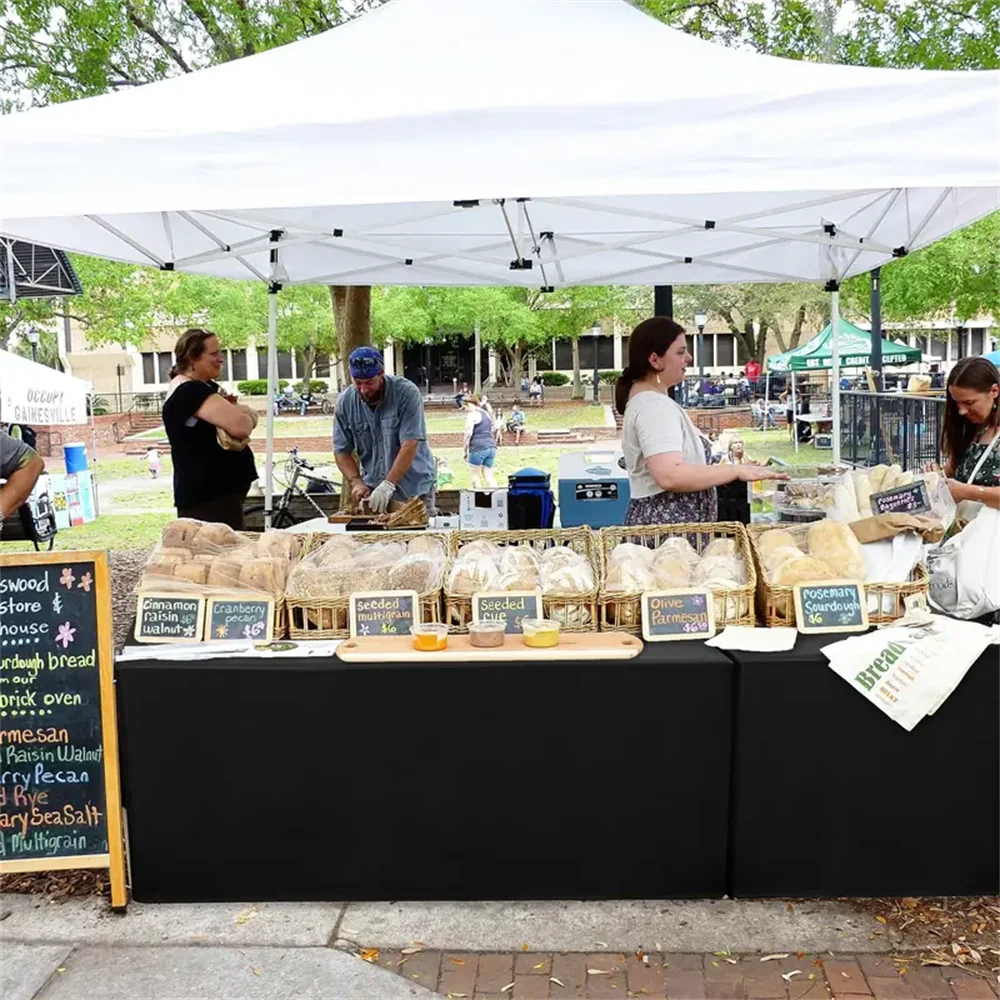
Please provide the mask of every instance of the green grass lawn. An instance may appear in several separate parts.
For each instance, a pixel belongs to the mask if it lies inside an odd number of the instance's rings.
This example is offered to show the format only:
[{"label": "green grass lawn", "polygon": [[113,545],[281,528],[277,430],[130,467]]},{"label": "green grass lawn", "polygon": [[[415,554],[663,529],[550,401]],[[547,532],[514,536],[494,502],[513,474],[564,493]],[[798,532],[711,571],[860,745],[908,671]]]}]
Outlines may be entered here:
[{"label": "green grass lawn", "polygon": [[[576,427],[599,427],[605,425],[606,406],[575,405],[565,406],[524,407],[527,429],[532,430],[570,429]],[[456,409],[448,411],[435,410],[428,414],[426,419],[428,433],[462,432],[465,413]],[[509,415],[510,406],[503,407],[505,418]]]},{"label": "green grass lawn", "polygon": [[[56,535],[54,549],[58,551],[77,550],[99,550],[141,548],[150,548],[158,542],[163,526],[175,516],[172,510],[161,513],[147,514],[103,514],[91,523],[78,527],[62,530]],[[31,542],[5,542],[2,547],[4,553],[35,551]]]},{"label": "green grass lawn", "polygon": [[[96,466],[101,481],[106,482],[111,480],[128,479],[150,480],[148,468],[144,455],[126,458],[100,459]],[[172,480],[172,461],[169,448],[160,453],[161,468],[158,479],[164,480],[168,487]],[[47,462],[51,467],[57,460],[48,458]],[[59,468],[53,471],[62,471],[62,463],[59,461]]]},{"label": "green grass lawn", "polygon": [[783,426],[774,430],[756,431],[745,428],[736,429],[731,433],[738,434],[744,443],[748,455],[753,459],[762,461],[770,457],[778,458],[790,465],[801,466],[825,465],[832,462],[832,450],[816,449],[811,443],[801,445],[796,453],[793,442],[789,439],[787,429]]}]

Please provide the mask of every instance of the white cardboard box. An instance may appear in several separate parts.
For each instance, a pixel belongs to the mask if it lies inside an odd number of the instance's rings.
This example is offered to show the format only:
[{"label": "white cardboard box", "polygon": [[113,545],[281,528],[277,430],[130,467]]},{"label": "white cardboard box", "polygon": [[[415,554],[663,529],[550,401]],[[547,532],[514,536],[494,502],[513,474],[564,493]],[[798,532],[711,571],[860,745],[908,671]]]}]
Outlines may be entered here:
[{"label": "white cardboard box", "polygon": [[460,494],[460,525],[462,530],[482,529],[491,530],[506,530],[508,526],[508,513],[507,509],[508,491],[506,487],[486,490],[462,490]]}]

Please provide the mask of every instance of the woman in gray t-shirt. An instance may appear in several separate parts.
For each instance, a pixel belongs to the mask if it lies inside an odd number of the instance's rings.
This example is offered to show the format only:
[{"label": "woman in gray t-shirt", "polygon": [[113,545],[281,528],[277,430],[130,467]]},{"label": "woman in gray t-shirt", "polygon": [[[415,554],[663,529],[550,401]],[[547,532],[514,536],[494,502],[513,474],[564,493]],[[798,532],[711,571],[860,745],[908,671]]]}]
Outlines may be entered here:
[{"label": "woman in gray t-shirt", "polygon": [[654,317],[639,324],[632,332],[629,343],[629,363],[615,387],[616,410],[623,415],[623,449],[630,482],[630,502],[626,516],[626,525],[712,522],[718,519],[716,487],[736,480],[787,479],[785,475],[757,465],[712,465],[710,444],[694,426],[683,409],[667,396],[667,389],[682,382],[686,367],[691,361],[682,326],[665,317]]}]

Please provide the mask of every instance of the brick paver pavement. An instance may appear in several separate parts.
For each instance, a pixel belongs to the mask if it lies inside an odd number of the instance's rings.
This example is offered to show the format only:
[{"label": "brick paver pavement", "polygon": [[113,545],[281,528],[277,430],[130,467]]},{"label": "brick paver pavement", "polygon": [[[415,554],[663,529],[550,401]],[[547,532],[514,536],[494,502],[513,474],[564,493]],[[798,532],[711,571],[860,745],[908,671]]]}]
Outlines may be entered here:
[{"label": "brick paver pavement", "polygon": [[762,963],[759,955],[696,954],[538,953],[485,954],[424,950],[405,956],[398,952],[380,952],[377,964],[454,1000],[587,1000],[623,1000],[630,997],[645,1000],[997,1000],[997,979],[980,970],[912,964],[881,955],[795,955]]}]

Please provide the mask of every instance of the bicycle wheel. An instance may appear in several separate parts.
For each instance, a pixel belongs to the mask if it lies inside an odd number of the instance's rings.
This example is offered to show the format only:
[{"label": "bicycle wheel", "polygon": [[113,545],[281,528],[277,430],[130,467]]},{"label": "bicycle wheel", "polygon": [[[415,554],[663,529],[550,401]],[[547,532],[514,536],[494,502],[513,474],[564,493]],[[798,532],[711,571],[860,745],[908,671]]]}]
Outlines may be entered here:
[{"label": "bicycle wheel", "polygon": [[334,406],[332,402],[328,399],[324,398],[322,405],[322,413],[325,415],[332,415],[334,411]]}]

